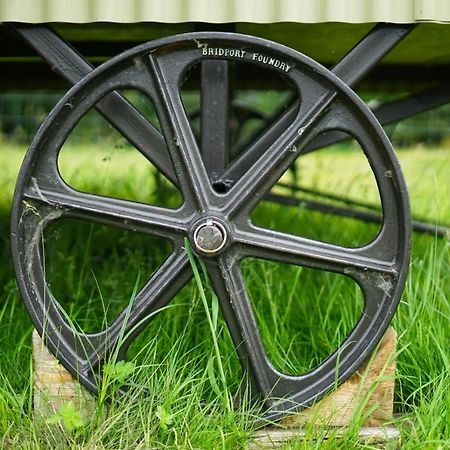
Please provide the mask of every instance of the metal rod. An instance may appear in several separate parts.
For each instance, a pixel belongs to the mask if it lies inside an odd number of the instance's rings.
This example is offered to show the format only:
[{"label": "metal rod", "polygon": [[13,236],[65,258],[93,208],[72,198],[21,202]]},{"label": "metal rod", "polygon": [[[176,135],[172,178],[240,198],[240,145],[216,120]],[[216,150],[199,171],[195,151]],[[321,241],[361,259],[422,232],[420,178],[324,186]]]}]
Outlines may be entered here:
[{"label": "metal rod", "polygon": [[[164,140],[158,130],[129,102],[119,92],[113,91],[96,104],[96,109],[170,180],[176,184],[176,177],[167,150]],[[12,26],[16,31],[51,67],[55,72],[73,84],[77,82],[93,70],[94,66],[87,61],[68,43],[53,30],[47,26],[17,23]]]},{"label": "metal rod", "polygon": [[294,185],[278,182],[276,186],[284,188],[294,192],[300,192],[312,195],[318,197],[339,202],[343,203],[347,205],[357,206],[358,207],[380,212],[382,210],[379,206],[357,200],[352,199],[328,193],[313,189],[302,187],[303,186]]},{"label": "metal rod", "polygon": [[[379,224],[382,223],[383,218],[382,214],[374,212],[358,210],[358,209],[334,205],[316,201],[300,199],[295,197],[270,193],[264,197],[264,200],[290,206],[301,206],[311,210],[344,217],[348,217],[356,219]],[[449,236],[450,232],[450,228],[445,226],[431,224],[423,221],[413,220],[412,225],[414,231],[434,236],[443,237]]]},{"label": "metal rod", "polygon": [[348,85],[352,87],[359,83],[378,63],[385,56],[409,34],[416,26],[416,24],[397,24],[379,23],[366,35],[342,58],[334,65],[331,71]]},{"label": "metal rod", "polygon": [[[415,93],[402,99],[389,102],[378,107],[372,111],[381,125],[387,125],[418,114],[443,105],[450,102],[450,83],[443,83],[438,86]],[[305,149],[304,154],[326,146],[332,145],[345,140],[350,139],[349,135],[341,132],[334,131],[322,135],[315,140]]]}]

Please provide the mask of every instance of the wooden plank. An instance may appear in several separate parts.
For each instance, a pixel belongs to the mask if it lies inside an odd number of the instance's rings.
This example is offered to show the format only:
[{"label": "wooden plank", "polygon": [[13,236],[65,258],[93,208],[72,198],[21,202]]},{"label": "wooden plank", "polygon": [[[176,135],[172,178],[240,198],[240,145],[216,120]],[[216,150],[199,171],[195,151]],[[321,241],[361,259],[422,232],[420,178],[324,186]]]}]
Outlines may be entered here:
[{"label": "wooden plank", "polygon": [[[299,444],[298,443],[305,440],[312,442],[315,440],[310,431],[307,432],[303,429],[287,428],[289,429],[267,429],[256,432],[252,441],[247,447],[247,450],[252,450],[276,448],[280,448],[286,445],[290,442]],[[400,441],[400,432],[395,426],[388,426],[386,427],[362,427],[358,433],[358,442],[361,444],[370,445],[379,448],[386,448],[386,444],[391,444],[395,449]],[[320,434],[320,439],[334,439],[343,437],[346,431],[344,426],[339,428],[323,430]]]}]

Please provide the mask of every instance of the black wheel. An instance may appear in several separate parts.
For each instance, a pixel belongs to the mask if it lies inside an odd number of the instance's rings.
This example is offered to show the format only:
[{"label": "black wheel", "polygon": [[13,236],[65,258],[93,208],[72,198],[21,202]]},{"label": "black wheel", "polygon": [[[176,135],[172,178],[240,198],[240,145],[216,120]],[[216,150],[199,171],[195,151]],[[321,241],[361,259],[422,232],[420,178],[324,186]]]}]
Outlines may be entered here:
[{"label": "black wheel", "polygon": [[[116,345],[121,333],[127,335],[121,354],[149,320],[148,315],[167,304],[193,276],[184,247],[185,237],[204,262],[244,369],[250,376],[253,386],[265,401],[265,417],[275,419],[306,406],[349,377],[368,356],[384,333],[395,311],[402,292],[407,272],[410,247],[410,220],[406,187],[394,152],[380,125],[356,94],[328,70],[300,53],[269,41],[237,34],[217,33],[194,33],[162,39],[133,48],[94,70],[69,91],[50,114],[38,132],[23,163],[16,187],[12,216],[12,240],[14,263],[21,292],[34,324],[50,349],[67,369],[92,391],[96,391],[98,367]],[[250,213],[310,142],[321,133],[337,129],[350,134],[359,142],[370,164],[377,183],[383,210],[381,231],[371,243],[358,248],[348,248],[254,226],[250,219]],[[123,311],[104,332],[93,334],[82,333],[73,328],[55,301],[47,282],[39,236],[52,223],[66,217],[79,218],[167,239],[173,243],[173,252],[145,284],[128,312]],[[87,111],[113,91],[132,88],[142,90],[155,104],[172,165],[168,168],[158,164],[177,185],[183,197],[183,206],[175,210],[79,192],[67,185],[59,174],[57,162],[60,149],[74,127]],[[358,322],[337,351],[313,370],[300,376],[285,375],[274,368],[266,356],[240,268],[243,257],[254,257],[343,274],[353,279],[364,293],[364,310]],[[264,149],[251,170],[245,170],[237,182],[229,185],[215,173],[214,177],[204,163],[181,100],[180,88],[184,74],[195,64],[205,59],[251,63],[281,74],[297,92],[300,103],[295,119]]]}]

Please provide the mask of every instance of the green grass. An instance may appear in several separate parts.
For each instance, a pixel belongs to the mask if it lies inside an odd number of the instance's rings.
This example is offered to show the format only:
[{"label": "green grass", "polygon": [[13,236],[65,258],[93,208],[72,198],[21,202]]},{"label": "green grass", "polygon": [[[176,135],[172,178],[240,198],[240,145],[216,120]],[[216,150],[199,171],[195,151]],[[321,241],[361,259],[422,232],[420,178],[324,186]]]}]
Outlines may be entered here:
[{"label": "green grass", "polygon": [[[9,252],[9,212],[12,193],[23,149],[2,144],[0,163],[1,285],[0,320],[0,436],[4,448],[206,448],[243,448],[251,437],[253,419],[258,416],[258,405],[233,407],[232,400],[242,381],[238,360],[216,302],[201,276],[186,286],[168,308],[161,312],[130,348],[130,365],[111,365],[94,413],[88,417],[80,416],[76,406],[68,405],[48,422],[32,419],[31,326],[15,284]],[[393,324],[400,336],[396,385],[395,408],[399,416],[394,422],[401,429],[403,448],[445,448],[450,446],[450,252],[448,240],[416,235],[407,287]],[[242,268],[267,353],[275,366],[287,373],[302,373],[315,366],[335,349],[353,326],[361,311],[362,297],[358,287],[345,276],[264,261],[245,259]],[[170,251],[169,243],[140,235],[72,220],[57,222],[45,235],[46,267],[50,287],[73,321],[87,331],[100,330],[130,303],[136,290],[159,265]],[[133,152],[119,146],[92,146],[66,147],[60,165],[63,176],[78,189],[167,205],[176,205],[180,200],[171,196],[167,186],[161,198],[157,187],[164,186]],[[450,153],[441,149],[399,151],[411,192],[412,209],[418,215],[450,223],[449,183]],[[253,220],[266,226],[332,242],[356,245],[369,241],[377,232],[378,226],[266,203],[256,209]],[[376,202],[376,194],[367,175],[367,164],[352,151],[333,149],[308,156],[302,164],[301,180],[304,184],[337,193]],[[361,417],[357,417],[343,438],[324,441],[320,430],[308,430],[318,438],[316,442],[293,442],[285,448],[356,448],[355,434],[361,424]],[[135,386],[123,398],[113,393],[126,376]],[[103,399],[107,391],[113,394],[112,402],[105,406]]]}]

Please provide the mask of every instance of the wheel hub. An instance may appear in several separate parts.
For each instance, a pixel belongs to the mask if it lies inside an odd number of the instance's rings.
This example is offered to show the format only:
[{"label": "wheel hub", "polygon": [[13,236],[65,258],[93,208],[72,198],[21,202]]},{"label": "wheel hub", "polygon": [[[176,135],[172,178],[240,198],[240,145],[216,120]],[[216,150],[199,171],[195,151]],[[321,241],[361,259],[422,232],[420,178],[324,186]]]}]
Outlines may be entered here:
[{"label": "wheel hub", "polygon": [[201,224],[197,226],[194,232],[194,244],[197,249],[205,253],[211,254],[216,253],[223,248],[227,240],[227,234],[225,228],[217,221],[212,219],[208,219]]}]

